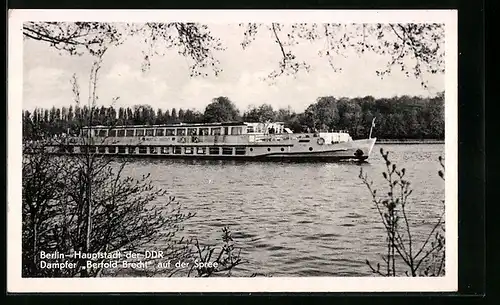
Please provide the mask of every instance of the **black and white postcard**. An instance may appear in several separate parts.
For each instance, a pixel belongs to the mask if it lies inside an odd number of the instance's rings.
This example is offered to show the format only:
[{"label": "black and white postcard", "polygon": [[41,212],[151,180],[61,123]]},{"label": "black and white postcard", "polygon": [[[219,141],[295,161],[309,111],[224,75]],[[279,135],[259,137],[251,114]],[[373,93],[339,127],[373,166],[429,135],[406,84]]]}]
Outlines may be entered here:
[{"label": "black and white postcard", "polygon": [[189,10],[10,10],[9,17],[8,64],[8,292],[321,292],[456,291],[458,286],[457,209],[457,12],[453,10],[350,11],[344,10],[245,11]]}]

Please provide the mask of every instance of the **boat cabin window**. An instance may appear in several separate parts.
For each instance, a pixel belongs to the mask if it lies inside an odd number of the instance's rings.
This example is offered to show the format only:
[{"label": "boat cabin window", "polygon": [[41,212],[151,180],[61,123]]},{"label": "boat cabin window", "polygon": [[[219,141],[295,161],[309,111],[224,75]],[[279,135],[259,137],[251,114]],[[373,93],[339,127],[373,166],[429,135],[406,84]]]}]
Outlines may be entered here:
[{"label": "boat cabin window", "polygon": [[146,154],[147,152],[147,147],[143,146],[140,146],[139,149],[139,154]]},{"label": "boat cabin window", "polygon": [[211,135],[221,135],[221,128],[219,127],[217,128],[211,128]]},{"label": "boat cabin window", "polygon": [[203,136],[205,136],[209,135],[209,128],[200,128],[199,130],[199,134]]},{"label": "boat cabin window", "polygon": [[121,154],[125,154],[126,152],[126,147],[124,146],[119,146],[118,149],[118,153]]},{"label": "boat cabin window", "polygon": [[158,152],[157,148],[153,146],[150,146],[149,149],[149,154],[157,154]]},{"label": "boat cabin window", "polygon": [[246,148],[244,147],[236,147],[235,150],[235,155],[245,155],[246,153]]},{"label": "boat cabin window", "polygon": [[166,136],[174,136],[175,134],[175,129],[166,129]]},{"label": "boat cabin window", "polygon": [[74,146],[65,146],[64,148],[65,152],[72,153],[74,152]]},{"label": "boat cabin window", "polygon": [[106,147],[104,146],[99,146],[98,148],[98,152],[102,154],[104,154],[106,151]]},{"label": "boat cabin window", "polygon": [[176,129],[176,135],[179,136],[185,136],[186,134],[186,129],[184,128],[180,128]]},{"label": "boat cabin window", "polygon": [[222,154],[225,155],[232,155],[233,153],[233,148],[231,147],[223,147],[222,150]]},{"label": "boat cabin window", "polygon": [[193,148],[191,147],[185,147],[185,154],[193,154]]},{"label": "boat cabin window", "polygon": [[146,132],[146,136],[154,136],[154,129],[147,129]]},{"label": "boat cabin window", "polygon": [[170,152],[170,147],[166,146],[162,147],[161,148],[161,154],[169,154]]},{"label": "boat cabin window", "polygon": [[145,130],[143,129],[137,129],[136,131],[136,135],[137,137],[141,137],[145,135]]},{"label": "boat cabin window", "polygon": [[210,147],[209,150],[209,154],[212,155],[218,155],[219,153],[219,149],[221,148],[217,147]]},{"label": "boat cabin window", "polygon": [[59,146],[58,148],[58,152],[61,153],[65,153],[70,152],[68,148],[70,147],[68,146]]},{"label": "boat cabin window", "polygon": [[156,129],[156,136],[164,136],[164,129]]},{"label": "boat cabin window", "polygon": [[126,136],[129,137],[133,137],[134,135],[135,130],[133,129],[127,129],[126,132]]},{"label": "boat cabin window", "polygon": [[120,137],[124,137],[125,135],[125,130],[121,129],[123,130],[118,130],[117,132],[117,136]]},{"label": "boat cabin window", "polygon": [[105,129],[99,129],[101,130],[97,130],[98,136],[101,137],[106,137],[107,135],[107,130]]},{"label": "boat cabin window", "polygon": [[90,154],[96,153],[95,152],[97,147],[93,146],[87,146],[85,151],[83,152]]},{"label": "boat cabin window", "polygon": [[241,127],[232,127],[231,134],[232,135],[241,135],[243,131],[243,128]]},{"label": "boat cabin window", "polygon": [[109,137],[116,137],[116,135],[117,131],[115,130],[109,130],[108,133]]},{"label": "boat cabin window", "polygon": [[181,147],[179,146],[175,146],[173,150],[173,153],[175,154],[179,154],[183,153],[181,151]]},{"label": "boat cabin window", "polygon": [[188,135],[197,135],[197,128],[188,128]]},{"label": "boat cabin window", "polygon": [[197,150],[197,154],[204,154],[202,155],[206,154],[206,148],[204,147],[198,147]]},{"label": "boat cabin window", "polygon": [[113,154],[116,153],[116,147],[114,146],[109,146],[108,148],[108,152]]}]

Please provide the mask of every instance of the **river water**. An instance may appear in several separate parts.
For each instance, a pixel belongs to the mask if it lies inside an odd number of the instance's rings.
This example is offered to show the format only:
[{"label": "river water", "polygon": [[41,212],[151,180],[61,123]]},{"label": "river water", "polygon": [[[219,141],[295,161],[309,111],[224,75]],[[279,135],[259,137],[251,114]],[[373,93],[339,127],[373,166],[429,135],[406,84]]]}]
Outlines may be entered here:
[{"label": "river water", "polygon": [[195,212],[196,216],[186,223],[184,235],[195,236],[202,242],[220,244],[221,228],[228,225],[232,231],[236,247],[241,249],[241,257],[247,261],[232,272],[234,276],[249,276],[255,273],[273,276],[367,276],[373,275],[364,261],[382,262],[381,256],[385,250],[385,234],[379,216],[371,200],[371,195],[358,176],[362,167],[372,180],[379,194],[388,192],[382,175],[385,165],[379,151],[381,147],[390,152],[390,159],[400,167],[406,167],[407,178],[412,184],[411,204],[409,208],[415,235],[421,238],[427,233],[443,209],[444,182],[437,174],[441,168],[438,159],[440,155],[444,156],[444,144],[393,145],[376,145],[368,162],[362,164],[354,163],[296,163],[209,161],[133,160],[128,169],[138,176],[150,172],[154,184],[167,190],[180,201],[186,212]]}]

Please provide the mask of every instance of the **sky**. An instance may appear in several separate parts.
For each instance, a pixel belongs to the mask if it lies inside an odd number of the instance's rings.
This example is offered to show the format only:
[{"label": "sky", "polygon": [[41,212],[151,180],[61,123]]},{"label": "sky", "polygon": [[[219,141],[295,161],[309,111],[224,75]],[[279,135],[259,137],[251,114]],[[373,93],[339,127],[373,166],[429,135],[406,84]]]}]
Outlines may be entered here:
[{"label": "sky", "polygon": [[[170,109],[177,108],[202,110],[217,96],[228,96],[242,112],[252,105],[270,104],[276,109],[290,107],[296,111],[302,111],[320,96],[355,97],[370,95],[377,98],[401,95],[433,96],[440,91],[444,91],[444,75],[423,75],[429,86],[423,89],[418,78],[405,76],[396,70],[382,79],[374,72],[385,67],[388,58],[368,53],[362,55],[347,53],[335,58],[336,66],[342,68],[342,72],[335,72],[324,58],[317,56],[323,42],[301,44],[293,49],[299,59],[307,61],[311,66],[310,72],[303,71],[295,76],[280,76],[274,83],[262,79],[278,67],[281,53],[279,48],[274,42],[270,32],[261,32],[247,49],[243,50],[240,44],[243,38],[243,29],[236,24],[211,24],[210,28],[213,35],[220,38],[226,50],[214,53],[223,71],[219,76],[190,77],[187,60],[172,50],[167,52],[165,56],[156,56],[151,61],[151,70],[142,72],[144,42],[141,37],[131,38],[121,45],[110,48],[104,56],[98,83],[98,105],[110,106],[114,97],[120,97],[113,105],[117,107],[149,104],[154,108]],[[23,109],[59,107],[75,104],[70,79],[76,74],[81,90],[81,101],[87,101],[89,76],[93,59],[90,55],[72,56],[55,49],[40,41],[25,39],[23,43]]]}]

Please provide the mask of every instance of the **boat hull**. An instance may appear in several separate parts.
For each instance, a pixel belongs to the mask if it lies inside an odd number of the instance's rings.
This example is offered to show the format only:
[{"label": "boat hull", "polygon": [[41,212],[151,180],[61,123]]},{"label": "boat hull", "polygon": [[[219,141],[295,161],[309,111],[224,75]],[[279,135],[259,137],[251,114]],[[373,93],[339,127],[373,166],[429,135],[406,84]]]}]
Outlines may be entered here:
[{"label": "boat hull", "polygon": [[[134,153],[127,149],[127,153],[111,153],[106,149],[103,153],[96,149],[92,154],[116,157],[151,158],[174,159],[220,160],[247,160],[270,161],[341,161],[346,160],[363,161],[369,158],[374,145],[376,141],[376,137],[371,139],[355,140],[341,143],[323,144],[319,145],[313,141],[307,144],[298,144],[292,145],[283,143],[279,145],[273,144],[259,144],[239,146],[245,152],[239,156],[234,150],[232,154],[224,154],[223,149],[228,148],[232,149],[231,145],[209,145],[187,146],[181,147],[180,153],[175,153],[172,146],[170,151],[166,154],[162,153],[158,150],[152,153],[148,149],[145,153],[141,153],[140,149],[136,149],[134,145],[129,147],[134,147]],[[73,150],[70,154],[66,151],[61,151],[58,147],[54,146],[50,152],[59,155],[78,155],[87,153]],[[214,154],[209,154],[208,151],[216,146],[222,153]],[[192,147],[190,153],[186,153],[186,147]],[[205,149],[203,154],[197,153],[202,147]]]}]

